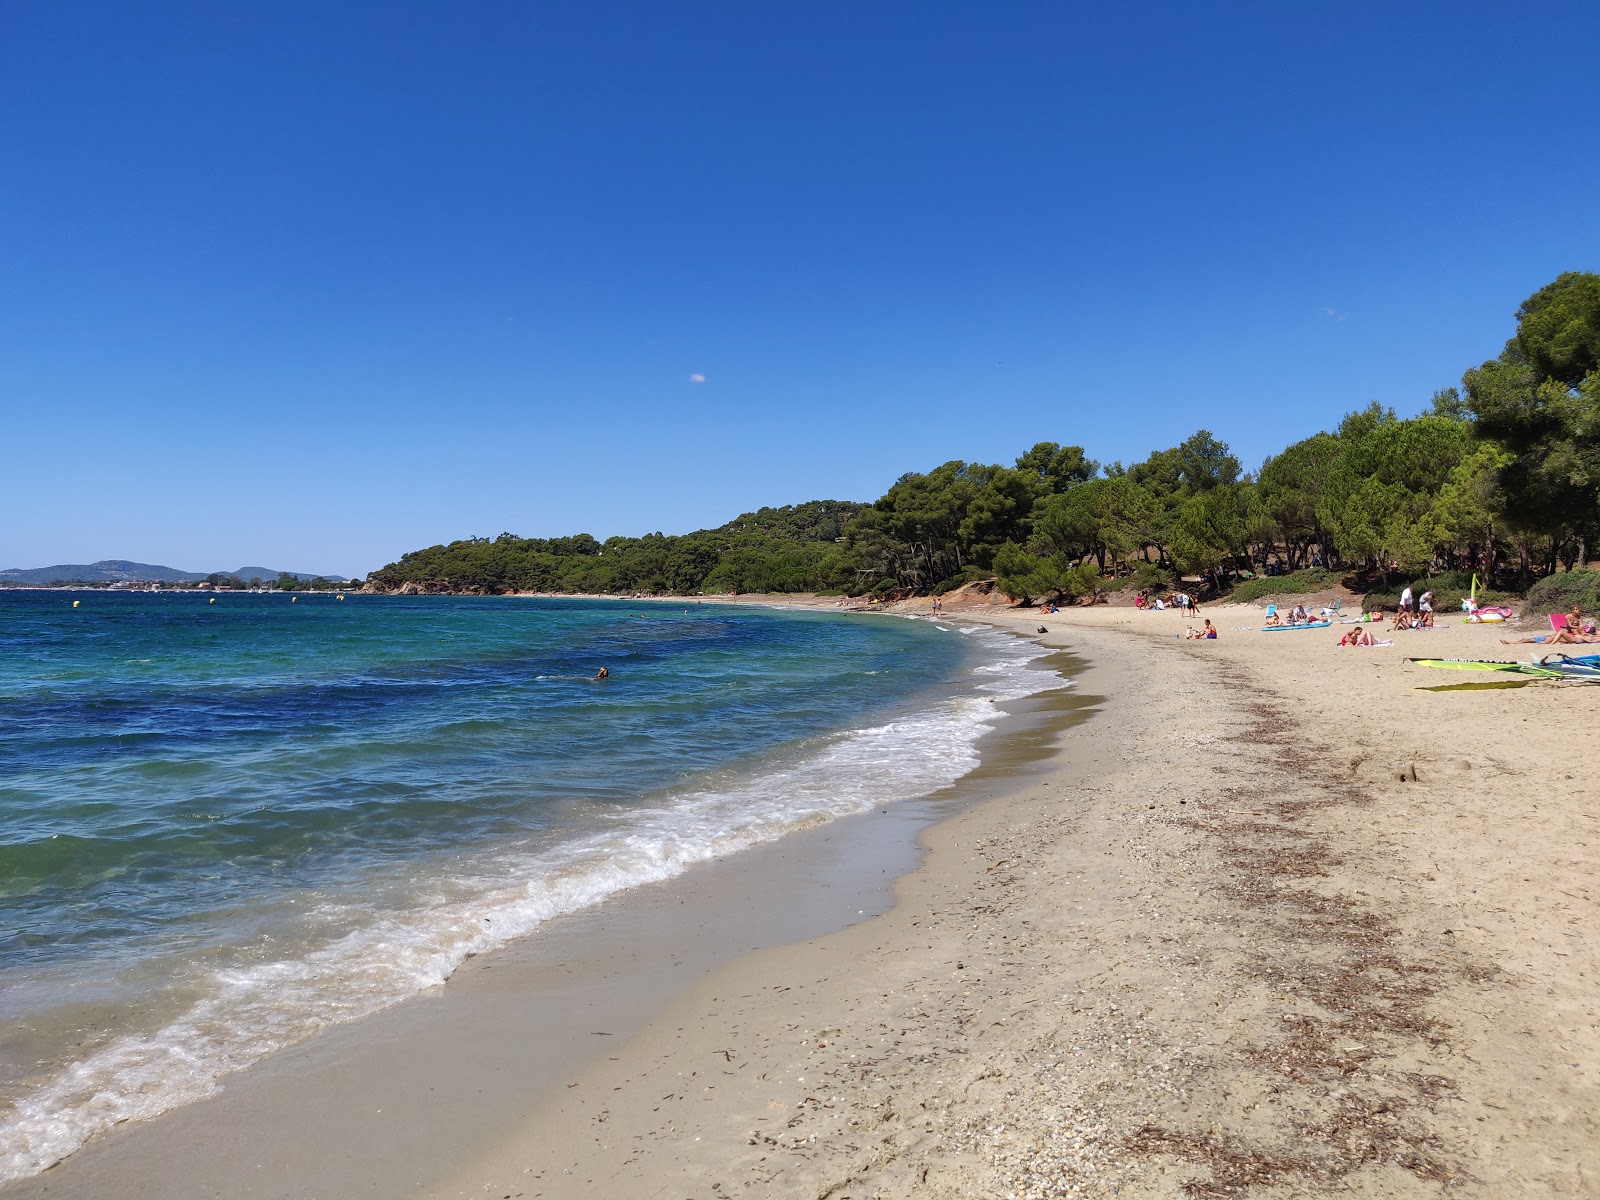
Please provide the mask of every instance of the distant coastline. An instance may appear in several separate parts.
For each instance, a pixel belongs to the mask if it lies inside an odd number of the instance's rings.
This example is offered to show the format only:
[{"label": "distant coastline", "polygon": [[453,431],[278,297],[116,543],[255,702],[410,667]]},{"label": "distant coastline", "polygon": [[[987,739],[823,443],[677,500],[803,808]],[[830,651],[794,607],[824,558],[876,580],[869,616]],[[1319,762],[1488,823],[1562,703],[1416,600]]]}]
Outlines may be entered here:
[{"label": "distant coastline", "polygon": [[59,564],[37,568],[11,568],[0,571],[0,587],[62,588],[66,587],[95,588],[148,589],[154,587],[214,587],[232,590],[252,589],[287,590],[293,585],[320,586],[360,586],[360,579],[337,573],[315,573],[246,566],[233,571],[190,572],[162,565],[123,560],[101,560],[88,564]]}]

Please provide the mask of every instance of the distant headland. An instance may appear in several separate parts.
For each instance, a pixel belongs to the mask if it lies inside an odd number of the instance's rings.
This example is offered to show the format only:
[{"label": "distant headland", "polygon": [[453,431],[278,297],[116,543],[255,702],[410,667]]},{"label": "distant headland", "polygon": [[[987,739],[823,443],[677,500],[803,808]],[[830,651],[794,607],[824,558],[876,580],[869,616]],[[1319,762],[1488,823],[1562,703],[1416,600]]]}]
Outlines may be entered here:
[{"label": "distant headland", "polygon": [[15,568],[0,570],[0,587],[57,587],[80,586],[130,588],[155,586],[190,587],[220,587],[232,589],[265,588],[284,590],[349,584],[352,577],[336,573],[322,574],[286,571],[248,566],[225,572],[187,572],[166,566],[123,560],[101,560],[90,564],[62,564],[37,568]]}]

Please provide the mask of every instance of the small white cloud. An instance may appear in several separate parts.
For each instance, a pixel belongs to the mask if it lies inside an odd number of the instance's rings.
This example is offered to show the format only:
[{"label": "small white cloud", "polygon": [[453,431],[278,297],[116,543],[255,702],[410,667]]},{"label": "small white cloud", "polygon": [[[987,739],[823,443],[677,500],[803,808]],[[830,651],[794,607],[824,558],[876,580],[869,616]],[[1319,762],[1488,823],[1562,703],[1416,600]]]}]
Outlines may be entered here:
[{"label": "small white cloud", "polygon": [[706,382],[706,376],[701,373],[692,373],[689,377],[689,382],[697,384]]},{"label": "small white cloud", "polygon": [[1331,307],[1324,307],[1319,311],[1327,318],[1337,322],[1345,322],[1348,318],[1348,313],[1339,311]]}]

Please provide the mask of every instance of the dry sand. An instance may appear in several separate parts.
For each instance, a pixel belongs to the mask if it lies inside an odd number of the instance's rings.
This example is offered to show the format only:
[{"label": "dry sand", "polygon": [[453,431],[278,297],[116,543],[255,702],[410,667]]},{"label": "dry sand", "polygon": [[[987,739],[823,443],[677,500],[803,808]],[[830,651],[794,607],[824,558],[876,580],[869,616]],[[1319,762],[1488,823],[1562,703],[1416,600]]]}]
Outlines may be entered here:
[{"label": "dry sand", "polygon": [[743,957],[717,971],[606,1060],[576,1075],[496,1150],[423,1190],[432,1197],[734,1197],[1285,1196],[1600,1195],[1593,877],[1600,833],[1594,739],[1600,687],[1564,683],[1465,693],[1415,690],[1474,678],[1412,666],[1406,656],[1526,657],[1534,647],[1500,647],[1495,629],[1448,624],[1377,649],[1338,649],[1335,629],[1260,635],[1260,609],[1208,609],[1223,634],[1217,642],[1176,641],[1180,616],[1104,609],[981,616],[1072,649],[1094,663],[1078,687],[1102,698],[1095,718],[1064,733],[1053,771],[930,830],[925,864],[900,882],[893,910],[836,934]]},{"label": "dry sand", "polygon": [[[894,907],[842,931],[736,957],[687,984],[623,971],[644,1007],[573,992],[565,972],[584,949],[604,993],[613,960],[632,956],[574,924],[464,971],[446,989],[245,1072],[216,1099],[114,1134],[4,1195],[127,1197],[671,1197],[866,1197],[1600,1195],[1593,873],[1600,832],[1594,740],[1600,686],[1541,683],[1515,690],[1427,693],[1417,687],[1474,680],[1407,664],[1406,655],[1530,657],[1536,647],[1501,647],[1498,629],[1451,624],[1375,649],[1338,649],[1338,630],[1259,634],[1260,609],[1209,609],[1219,641],[1181,642],[1179,615],[1099,607],[1045,617],[995,608],[964,613],[1068,649],[1091,664],[1075,685],[1098,711],[1059,734],[1060,754],[1021,780],[974,805],[928,830],[923,864],[898,882]],[[644,937],[673,944],[667,968],[719,938],[716,915],[789,896],[827,928],[871,899],[830,893],[798,840],[617,902]],[[568,1026],[604,1012],[600,1051],[536,1047],[561,1003],[576,1007]],[[505,1133],[489,1139],[486,1104]]]}]

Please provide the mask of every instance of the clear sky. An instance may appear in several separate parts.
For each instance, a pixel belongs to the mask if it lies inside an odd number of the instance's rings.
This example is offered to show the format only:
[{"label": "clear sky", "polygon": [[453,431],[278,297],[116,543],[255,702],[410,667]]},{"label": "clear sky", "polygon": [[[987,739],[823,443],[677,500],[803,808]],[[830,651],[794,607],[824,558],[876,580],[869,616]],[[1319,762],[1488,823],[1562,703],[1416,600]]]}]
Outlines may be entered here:
[{"label": "clear sky", "polygon": [[1229,442],[1247,465],[1375,399],[1408,415],[1505,342],[1519,301],[1565,269],[1600,270],[1600,5],[1584,3],[796,3],[409,3],[88,3],[7,4],[0,38],[0,568],[123,557],[203,571],[249,565],[363,573],[419,546],[471,535],[684,532],[765,504],[878,496],[898,475],[956,458],[1007,462],[1038,440],[1080,443],[1097,459],[1133,461],[1204,426]]}]

